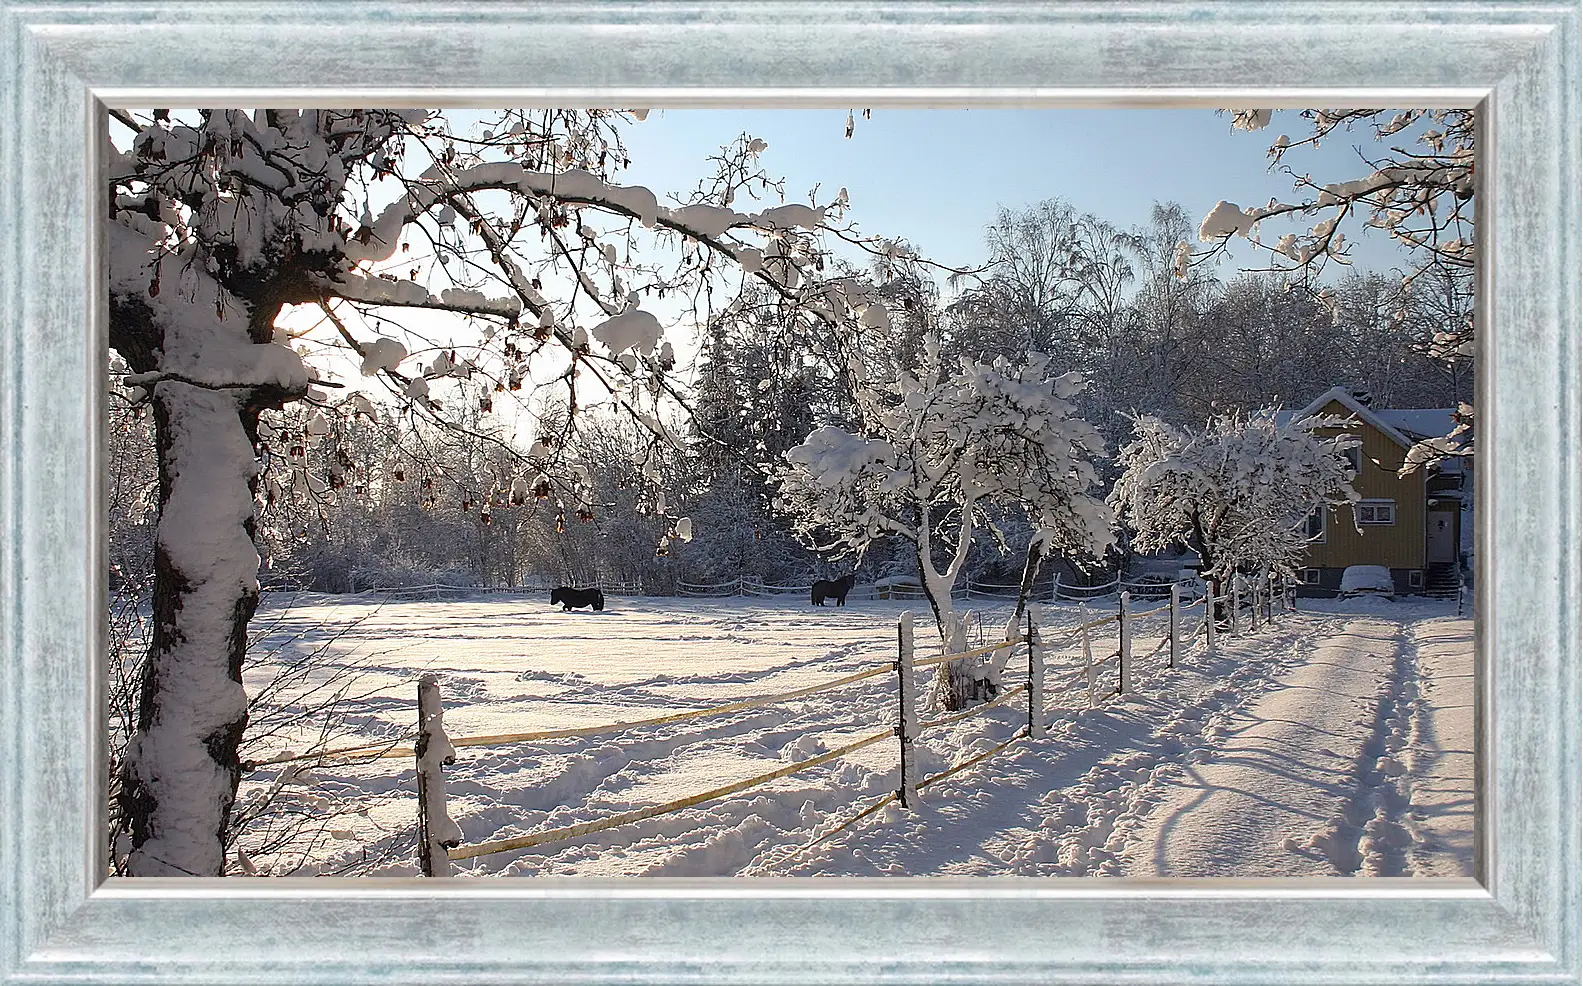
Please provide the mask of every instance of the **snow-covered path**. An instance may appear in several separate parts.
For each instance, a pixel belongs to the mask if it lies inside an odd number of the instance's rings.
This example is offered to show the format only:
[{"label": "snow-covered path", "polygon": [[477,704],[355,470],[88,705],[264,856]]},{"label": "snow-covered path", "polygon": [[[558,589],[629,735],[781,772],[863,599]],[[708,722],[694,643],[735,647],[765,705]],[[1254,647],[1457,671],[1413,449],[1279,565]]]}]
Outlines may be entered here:
[{"label": "snow-covered path", "polygon": [[783,870],[792,874],[861,873],[1051,876],[1124,875],[1124,856],[1168,790],[1167,783],[1216,756],[1240,709],[1257,700],[1285,670],[1302,660],[1315,629],[1338,621],[1303,613],[1253,637],[1223,638],[1217,656],[1192,651],[1176,670],[1144,666],[1135,670],[1137,692],[1095,707],[1052,708],[1050,736],[1042,742],[1019,741],[983,769],[965,773],[927,791],[921,807],[911,812],[887,811],[883,821],[842,834]]},{"label": "snow-covered path", "polygon": [[1230,715],[1232,729],[1212,760],[1165,779],[1165,796],[1137,832],[1124,857],[1126,874],[1157,876],[1334,875],[1358,870],[1358,799],[1368,793],[1360,787],[1383,752],[1381,726],[1390,721],[1393,674],[1400,646],[1398,625],[1375,619],[1358,619],[1340,633],[1320,639],[1311,654],[1253,704]]},{"label": "snow-covered path", "polygon": [[[1222,654],[1149,677],[1134,697],[1059,717],[1046,744],[1015,744],[989,771],[931,790],[914,811],[892,808],[866,828],[843,833],[787,866],[764,872],[975,875],[1123,875],[1140,877],[1463,876],[1472,874],[1471,620],[1443,618],[1420,620],[1304,613],[1255,637],[1226,641]],[[1421,688],[1440,698],[1422,702]]]},{"label": "snow-covered path", "polygon": [[1211,761],[1165,781],[1167,793],[1127,849],[1125,872],[1131,875],[1166,876],[1372,875],[1469,876],[1473,857],[1473,752],[1471,621],[1440,618],[1404,624],[1378,619],[1354,619],[1343,632],[1318,640],[1313,653],[1252,706],[1232,718],[1238,724]]}]

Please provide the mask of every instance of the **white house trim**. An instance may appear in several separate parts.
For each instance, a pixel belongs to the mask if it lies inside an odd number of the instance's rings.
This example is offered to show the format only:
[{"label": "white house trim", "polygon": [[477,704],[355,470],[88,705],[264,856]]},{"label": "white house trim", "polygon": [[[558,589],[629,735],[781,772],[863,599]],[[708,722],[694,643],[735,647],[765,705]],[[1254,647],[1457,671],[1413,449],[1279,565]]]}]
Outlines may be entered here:
[{"label": "white house trim", "polygon": [[1300,421],[1316,414],[1328,404],[1333,401],[1339,402],[1359,418],[1374,427],[1404,448],[1412,448],[1416,442],[1382,419],[1365,405],[1359,403],[1347,388],[1338,385],[1322,394],[1305,408],[1294,413],[1293,420]]}]

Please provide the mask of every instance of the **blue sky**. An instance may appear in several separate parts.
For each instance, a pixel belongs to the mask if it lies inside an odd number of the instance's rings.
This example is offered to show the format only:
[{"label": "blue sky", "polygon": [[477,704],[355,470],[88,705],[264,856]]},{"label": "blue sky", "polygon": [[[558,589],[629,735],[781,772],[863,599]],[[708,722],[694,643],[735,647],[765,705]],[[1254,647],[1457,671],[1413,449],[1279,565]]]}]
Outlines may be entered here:
[{"label": "blue sky", "polygon": [[[1001,205],[1016,208],[1057,196],[1122,228],[1146,224],[1154,201],[1182,203],[1195,226],[1222,198],[1245,206],[1293,197],[1291,177],[1268,169],[1267,147],[1282,132],[1297,139],[1306,123],[1295,111],[1277,112],[1269,128],[1255,133],[1231,132],[1230,117],[1207,109],[877,109],[867,121],[858,112],[854,137],[845,138],[846,109],[657,110],[627,131],[633,166],[621,181],[647,185],[659,192],[690,190],[707,170],[706,156],[745,131],[770,143],[761,161],[769,174],[786,177],[787,199],[806,203],[808,189],[821,182],[819,199],[827,202],[842,185],[850,191],[853,218],[864,232],[905,238],[925,256],[951,265],[969,265],[984,260],[983,229]],[[1286,162],[1325,181],[1347,180],[1368,173],[1356,149],[1372,139],[1361,131],[1318,148],[1293,151]],[[1384,236],[1350,229],[1356,268],[1387,270],[1399,263],[1400,250]],[[1239,251],[1238,265],[1259,266],[1253,251]],[[1266,242],[1291,229],[1266,224]],[[1228,263],[1221,275],[1229,279],[1237,268]]]}]

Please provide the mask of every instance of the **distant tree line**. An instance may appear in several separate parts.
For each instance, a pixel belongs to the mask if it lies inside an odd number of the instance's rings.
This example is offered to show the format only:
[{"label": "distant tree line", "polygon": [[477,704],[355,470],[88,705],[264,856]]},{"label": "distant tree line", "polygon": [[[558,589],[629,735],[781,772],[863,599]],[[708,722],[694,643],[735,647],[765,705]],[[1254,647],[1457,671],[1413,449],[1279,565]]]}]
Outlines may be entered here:
[{"label": "distant tree line", "polygon": [[[1179,269],[1175,253],[1194,230],[1180,205],[1156,205],[1149,227],[1125,230],[1054,199],[1018,211],[1003,209],[985,231],[990,254],[982,273],[944,285],[903,247],[857,274],[873,281],[890,318],[883,342],[833,338],[828,326],[752,286],[703,330],[691,402],[669,429],[684,440],[666,444],[618,415],[583,413],[567,428],[565,409],[542,408],[539,433],[564,435],[567,454],[586,467],[594,491],[572,502],[547,484],[524,483],[503,426],[479,412],[461,427],[438,427],[400,407],[370,406],[318,437],[314,408],[294,405],[266,416],[265,443],[274,453],[261,482],[259,525],[264,587],[344,592],[440,580],[469,585],[512,586],[530,582],[636,582],[653,592],[673,592],[680,581],[705,583],[743,575],[795,584],[850,568],[852,563],[806,549],[792,519],[775,510],[774,470],[816,426],[855,422],[850,380],[839,361],[859,356],[869,365],[917,366],[926,334],[938,333],[946,360],[1022,360],[1029,351],[1047,353],[1058,368],[1082,373],[1090,385],[1073,399],[1078,415],[1097,426],[1111,455],[1129,440],[1135,413],[1194,428],[1216,416],[1278,405],[1295,408],[1336,383],[1357,387],[1379,406],[1450,407],[1472,398],[1471,360],[1435,351],[1435,339],[1456,316],[1454,287],[1421,275],[1409,286],[1381,272],[1348,273],[1316,291],[1272,273],[1241,273],[1223,281],[1208,264]],[[113,401],[110,455],[112,582],[147,570],[152,556],[154,470],[148,409],[123,399]],[[1016,551],[976,542],[966,568],[969,578],[1015,582],[1022,562]],[[917,574],[907,547],[881,540],[868,545],[864,575]],[[1006,516],[1008,544],[1030,530],[1024,517]],[[690,519],[691,539],[672,536],[681,516]],[[1107,484],[1117,476],[1112,460],[1100,460]]]}]

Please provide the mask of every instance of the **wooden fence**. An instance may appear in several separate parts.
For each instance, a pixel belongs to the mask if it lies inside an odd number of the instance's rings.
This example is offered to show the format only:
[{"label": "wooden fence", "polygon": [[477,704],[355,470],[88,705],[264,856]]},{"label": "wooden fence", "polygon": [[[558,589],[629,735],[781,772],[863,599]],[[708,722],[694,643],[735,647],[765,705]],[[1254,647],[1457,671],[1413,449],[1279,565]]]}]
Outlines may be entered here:
[{"label": "wooden fence", "polygon": [[[1118,578],[1092,585],[1066,584],[1058,577],[1051,581],[1036,584],[1028,597],[1034,601],[1081,601],[1109,597],[1124,591],[1131,592],[1135,598],[1166,598],[1173,584],[1186,586],[1191,584],[1166,581],[1129,581]],[[767,583],[755,576],[741,575],[715,583],[678,582],[676,595],[705,598],[807,596],[811,593],[811,584],[789,584]],[[923,600],[924,594],[921,584],[907,580],[883,581],[878,583],[854,584],[847,598],[860,600],[891,599],[906,601]],[[1016,584],[981,582],[969,578],[952,589],[953,600],[1017,600],[1021,587]]]}]

